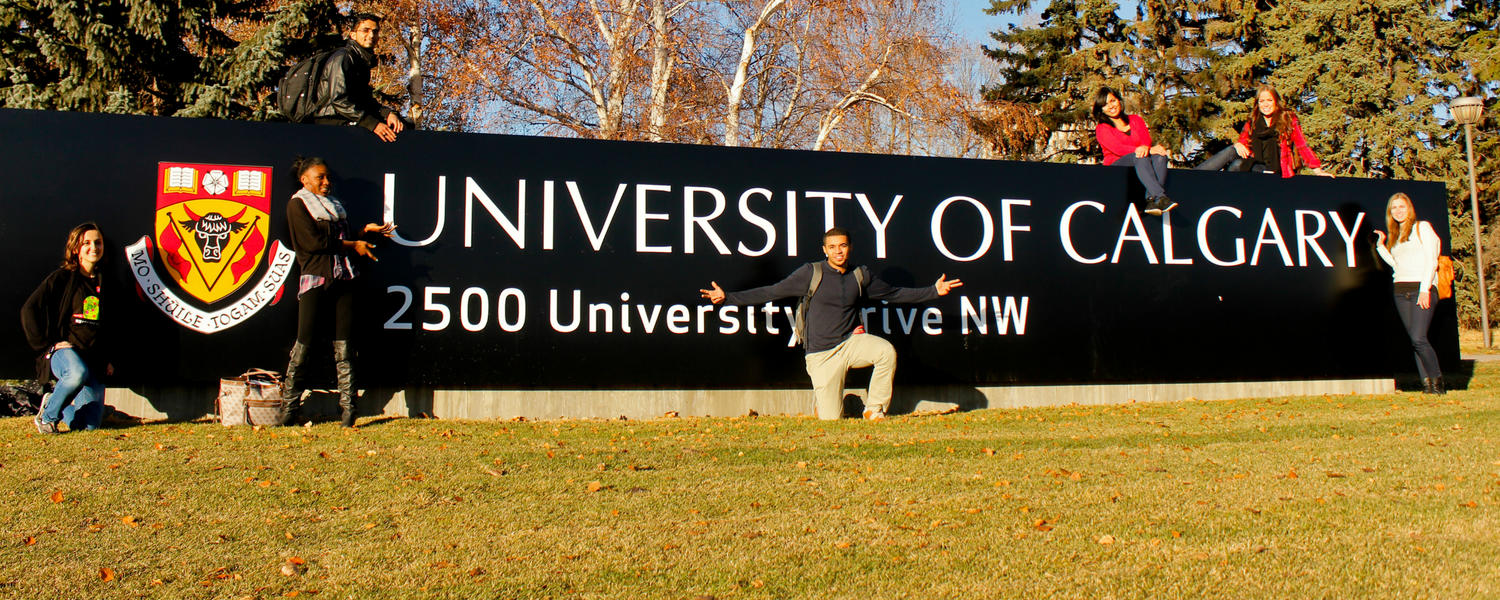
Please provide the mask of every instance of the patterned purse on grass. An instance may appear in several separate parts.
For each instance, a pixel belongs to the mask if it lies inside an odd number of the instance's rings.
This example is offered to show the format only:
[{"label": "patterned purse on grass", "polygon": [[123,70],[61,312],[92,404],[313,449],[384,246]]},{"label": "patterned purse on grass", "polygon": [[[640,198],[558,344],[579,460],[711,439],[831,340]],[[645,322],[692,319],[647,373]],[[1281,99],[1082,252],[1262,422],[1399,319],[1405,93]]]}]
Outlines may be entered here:
[{"label": "patterned purse on grass", "polygon": [[282,411],[281,384],[279,373],[260,369],[251,369],[238,377],[221,379],[216,404],[216,412],[223,426],[245,425],[260,426],[275,425]]}]

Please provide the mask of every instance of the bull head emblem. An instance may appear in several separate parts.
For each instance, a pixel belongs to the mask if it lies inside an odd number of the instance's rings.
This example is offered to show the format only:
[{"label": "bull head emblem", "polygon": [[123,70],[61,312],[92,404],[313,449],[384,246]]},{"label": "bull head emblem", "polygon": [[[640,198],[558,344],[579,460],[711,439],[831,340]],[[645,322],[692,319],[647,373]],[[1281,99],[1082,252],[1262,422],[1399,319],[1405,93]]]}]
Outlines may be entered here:
[{"label": "bull head emblem", "polygon": [[215,263],[220,261],[224,242],[231,233],[236,233],[248,225],[239,221],[249,209],[243,209],[232,217],[227,218],[217,212],[211,212],[200,217],[184,204],[189,219],[178,221],[183,227],[193,231],[199,240],[203,258],[206,263]]}]

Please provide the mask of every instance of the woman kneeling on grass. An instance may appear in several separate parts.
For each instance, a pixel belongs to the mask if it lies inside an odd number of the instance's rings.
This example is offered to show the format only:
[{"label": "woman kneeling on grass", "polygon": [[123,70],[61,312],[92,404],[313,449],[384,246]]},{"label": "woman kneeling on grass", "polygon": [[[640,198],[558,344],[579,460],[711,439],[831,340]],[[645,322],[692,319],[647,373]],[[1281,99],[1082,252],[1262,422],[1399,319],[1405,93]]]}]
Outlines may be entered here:
[{"label": "woman kneeling on grass", "polygon": [[59,422],[66,422],[71,430],[95,430],[102,424],[105,388],[98,380],[97,375],[114,373],[102,345],[101,307],[105,289],[99,268],[104,257],[102,233],[96,223],[86,222],[73,228],[68,236],[61,266],[50,274],[26,301],[21,312],[23,328],[33,349],[43,353],[38,362],[38,379],[44,384],[54,375],[59,379],[53,391],[44,401],[34,423],[40,434],[59,434]]},{"label": "woman kneeling on grass", "polygon": [[1093,114],[1096,124],[1096,137],[1102,150],[1104,165],[1134,167],[1138,178],[1147,190],[1147,202],[1145,212],[1154,215],[1163,214],[1178,205],[1167,197],[1165,189],[1169,152],[1162,146],[1153,144],[1151,135],[1141,115],[1125,114],[1119,94],[1108,86],[1099,89],[1095,95]]},{"label": "woman kneeling on grass", "polygon": [[1436,300],[1433,287],[1441,246],[1441,240],[1429,222],[1418,220],[1409,197],[1402,192],[1389,197],[1386,215],[1388,233],[1377,230],[1377,252],[1384,261],[1393,267],[1394,295],[1395,304],[1411,342],[1420,376],[1423,381],[1425,394],[1444,394],[1445,390],[1438,358],[1428,339],[1428,330],[1435,312]]}]

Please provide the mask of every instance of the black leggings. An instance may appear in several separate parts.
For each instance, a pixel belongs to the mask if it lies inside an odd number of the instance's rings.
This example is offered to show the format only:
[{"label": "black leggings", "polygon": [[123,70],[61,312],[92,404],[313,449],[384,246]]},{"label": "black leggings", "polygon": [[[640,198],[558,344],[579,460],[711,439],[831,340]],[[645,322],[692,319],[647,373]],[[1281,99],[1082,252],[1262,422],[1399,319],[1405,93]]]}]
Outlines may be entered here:
[{"label": "black leggings", "polygon": [[1411,342],[1419,374],[1424,379],[1442,377],[1441,369],[1435,351],[1428,339],[1428,331],[1435,312],[1438,299],[1437,289],[1433,288],[1429,290],[1430,308],[1423,309],[1418,305],[1419,291],[1395,291],[1394,296],[1396,307]]},{"label": "black leggings", "polygon": [[353,287],[351,282],[343,281],[329,281],[323,285],[309,290],[301,295],[299,299],[297,342],[306,345],[311,345],[316,334],[316,327],[319,322],[326,323],[330,312],[334,322],[333,341],[349,341],[353,323]]}]

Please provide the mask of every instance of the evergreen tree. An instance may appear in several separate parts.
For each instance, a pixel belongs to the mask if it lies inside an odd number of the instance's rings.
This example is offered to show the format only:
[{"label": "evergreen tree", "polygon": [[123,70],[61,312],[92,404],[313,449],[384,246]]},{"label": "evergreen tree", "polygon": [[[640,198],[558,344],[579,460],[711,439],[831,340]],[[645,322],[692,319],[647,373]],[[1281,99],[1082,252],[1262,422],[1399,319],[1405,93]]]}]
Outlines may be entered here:
[{"label": "evergreen tree", "polygon": [[[1038,143],[1037,154],[1044,160],[1074,161],[1098,155],[1093,135],[1092,95],[1101,86],[1126,87],[1133,72],[1127,54],[1130,44],[1126,22],[1115,13],[1119,5],[1112,0],[1051,0],[1036,27],[1011,27],[991,35],[998,45],[984,49],[987,55],[1001,64],[1002,81],[982,91],[986,100],[1010,102],[1028,106],[1042,119],[1046,134]],[[1035,2],[1031,0],[994,0],[988,14],[1026,15]]]},{"label": "evergreen tree", "polygon": [[[1092,134],[1092,93],[1105,84],[1121,91],[1129,112],[1142,114],[1158,142],[1179,152],[1182,160],[1196,163],[1205,151],[1206,132],[1233,130],[1238,104],[1223,98],[1244,87],[1241,81],[1227,86],[1218,69],[1227,59],[1226,49],[1241,52],[1245,45],[1223,40],[1224,36],[1245,29],[1243,8],[1255,9],[1254,0],[1143,0],[1135,4],[1134,19],[1119,16],[1120,3],[1109,0],[1053,0],[1035,27],[1016,27],[991,35],[1000,45],[986,50],[991,58],[1001,63],[1003,81],[985,90],[986,98],[1030,105],[1043,120],[1051,134],[1041,155],[1048,160],[1095,159],[1099,153]],[[1025,15],[1033,3],[1025,0],[994,0],[989,13]],[[1225,19],[1238,23],[1238,27],[1220,25]]]},{"label": "evergreen tree", "polygon": [[277,78],[287,64],[312,53],[321,36],[337,30],[338,11],[332,0],[252,0],[234,3],[209,0],[151,1],[147,0],[10,0],[0,4],[0,107],[205,117],[264,119],[274,112],[271,96]]},{"label": "evergreen tree", "polygon": [[1447,102],[1434,91],[1451,88],[1454,68],[1448,48],[1455,36],[1455,24],[1438,16],[1444,3],[1439,0],[1306,0],[1281,4],[1266,14],[1266,46],[1244,55],[1243,60],[1270,69],[1268,81],[1277,87],[1288,106],[1298,111],[1309,144],[1332,173],[1414,179],[1446,179],[1453,146],[1443,141],[1449,134],[1436,117],[1435,105]]},{"label": "evergreen tree", "polygon": [[[1139,108],[1145,115],[1156,142],[1182,153],[1187,162],[1194,163],[1204,158],[1204,132],[1211,131],[1236,118],[1237,105],[1227,102],[1215,93],[1214,72],[1225,56],[1213,48],[1204,34],[1205,28],[1219,18],[1200,0],[1143,0],[1137,4],[1136,21],[1130,26],[1134,46],[1129,51],[1137,85],[1142,91]],[[1222,144],[1206,149],[1216,152]]]},{"label": "evergreen tree", "polygon": [[[1471,128],[1481,222],[1484,227],[1484,253],[1491,325],[1500,324],[1500,251],[1500,227],[1493,222],[1500,213],[1500,168],[1495,159],[1500,153],[1500,130],[1496,113],[1500,108],[1493,100],[1500,83],[1500,0],[1466,0],[1453,6],[1450,15],[1458,28],[1455,57],[1462,62],[1462,76],[1455,84],[1455,94],[1486,98],[1485,117]],[[1455,258],[1467,265],[1473,265],[1472,223],[1466,155],[1461,150],[1464,139],[1463,126],[1455,126],[1448,142],[1458,150],[1450,163],[1450,170],[1459,182],[1450,199],[1451,226]],[[1467,327],[1478,328],[1478,277],[1470,276],[1456,282],[1461,320]]]},{"label": "evergreen tree", "polygon": [[1210,61],[1198,81],[1205,113],[1197,124],[1197,140],[1206,154],[1227,146],[1238,138],[1242,127],[1250,117],[1256,86],[1270,74],[1270,69],[1263,62],[1241,58],[1255,53],[1265,46],[1265,15],[1275,4],[1269,0],[1203,0],[1196,5],[1200,13],[1191,31],[1202,36],[1204,46],[1212,50]]}]

